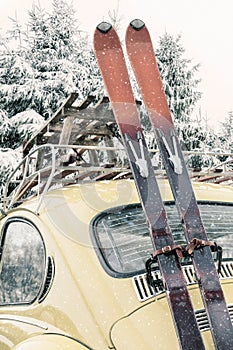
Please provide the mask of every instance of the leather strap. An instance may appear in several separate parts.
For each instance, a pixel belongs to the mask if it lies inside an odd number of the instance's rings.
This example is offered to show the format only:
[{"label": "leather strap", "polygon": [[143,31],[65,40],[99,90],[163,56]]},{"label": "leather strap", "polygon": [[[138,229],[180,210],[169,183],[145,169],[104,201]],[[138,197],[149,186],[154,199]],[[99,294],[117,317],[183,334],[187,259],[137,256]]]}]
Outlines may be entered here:
[{"label": "leather strap", "polygon": [[160,249],[155,250],[153,254],[152,255],[152,259],[156,260],[158,255],[166,254],[170,254],[175,252],[177,256],[181,259],[188,256],[188,255],[192,255],[195,249],[198,249],[207,246],[211,247],[214,252],[216,249],[216,245],[214,242],[210,241],[202,240],[197,238],[193,238],[189,243],[187,246],[175,245],[169,245],[165,246]]},{"label": "leather strap", "polygon": [[214,246],[215,248],[216,244],[215,243],[211,241],[207,241],[196,238],[193,238],[190,242],[186,247],[185,249],[186,251],[189,255],[193,254],[194,250],[197,249],[207,246],[213,247]]},{"label": "leather strap", "polygon": [[170,245],[172,246],[167,245],[169,246],[165,246],[162,248],[157,250],[156,249],[152,255],[152,258],[155,259],[156,259],[158,255],[167,254],[173,253],[175,251],[178,257],[182,259],[183,257],[183,249],[181,245]]}]

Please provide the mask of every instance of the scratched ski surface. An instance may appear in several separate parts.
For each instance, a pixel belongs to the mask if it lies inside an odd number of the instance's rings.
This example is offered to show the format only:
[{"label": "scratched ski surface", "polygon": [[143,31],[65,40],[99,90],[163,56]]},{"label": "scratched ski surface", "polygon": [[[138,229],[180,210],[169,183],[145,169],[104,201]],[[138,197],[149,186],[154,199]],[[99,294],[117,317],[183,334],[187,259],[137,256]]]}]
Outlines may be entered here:
[{"label": "scratched ski surface", "polygon": [[[152,241],[155,251],[160,252],[167,247],[174,247],[173,237],[167,221],[167,217],[155,177],[148,150],[145,141],[131,87],[120,41],[116,32],[112,26],[106,22],[102,22],[96,29],[94,36],[94,50],[111,103],[112,107],[130,163],[138,192],[148,225]],[[179,261],[177,255],[176,248],[169,254],[158,254],[158,262],[165,287],[166,286],[168,302],[173,316],[175,327],[181,349],[187,350],[200,349],[204,349],[200,332],[197,325],[194,312]]]},{"label": "scratched ski surface", "polygon": [[150,36],[145,24],[139,20],[134,20],[128,27],[126,34],[126,42],[127,52],[142,94],[157,140],[176,203],[183,223],[187,241],[192,243],[191,249],[193,262],[202,295],[203,300],[210,323],[212,334],[216,349],[220,350],[233,349],[233,330],[230,317],[219,279],[212,256],[207,236],[203,224],[182,153],[180,145],[175,132],[173,122],[163,88]]}]

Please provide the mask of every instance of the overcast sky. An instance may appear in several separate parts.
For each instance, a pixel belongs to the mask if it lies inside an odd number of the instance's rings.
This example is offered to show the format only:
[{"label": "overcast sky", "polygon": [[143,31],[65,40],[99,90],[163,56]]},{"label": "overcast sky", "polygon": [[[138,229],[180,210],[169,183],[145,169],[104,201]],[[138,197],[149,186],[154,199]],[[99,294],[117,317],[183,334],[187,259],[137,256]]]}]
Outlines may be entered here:
[{"label": "overcast sky", "polygon": [[[233,111],[233,18],[233,0],[192,0],[119,0],[119,12],[122,17],[122,31],[124,31],[131,20],[135,18],[139,18],[146,22],[149,29],[155,45],[158,40],[158,37],[166,31],[173,35],[181,34],[183,38],[181,42],[186,51],[185,57],[193,59],[193,64],[200,63],[201,67],[198,76],[203,80],[198,89],[204,94],[201,101],[202,114],[207,116],[212,126],[217,126],[219,121],[223,121],[229,111]],[[108,20],[108,11],[117,9],[118,0],[73,0],[73,4],[76,10],[80,29],[87,30],[92,37],[96,25],[103,20]],[[4,0],[0,0],[0,27],[5,28],[10,26],[9,16],[14,17],[16,12],[20,22],[24,22],[27,17],[27,12],[33,4],[33,0]],[[41,6],[49,8],[51,0],[40,0]],[[39,0],[34,0],[37,4]]]}]

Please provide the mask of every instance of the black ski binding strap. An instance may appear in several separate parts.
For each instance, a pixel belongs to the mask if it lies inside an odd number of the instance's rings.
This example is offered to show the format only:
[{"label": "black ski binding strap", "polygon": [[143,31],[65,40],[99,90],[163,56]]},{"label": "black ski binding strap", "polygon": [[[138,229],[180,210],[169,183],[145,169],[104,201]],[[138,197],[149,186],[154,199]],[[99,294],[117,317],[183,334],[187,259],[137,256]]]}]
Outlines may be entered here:
[{"label": "black ski binding strap", "polygon": [[217,271],[219,275],[221,271],[222,261],[222,247],[216,244],[216,242],[214,242],[214,246],[211,246],[211,250],[212,252],[216,252],[217,254],[216,258],[218,262],[218,266]]},{"label": "black ski binding strap", "polygon": [[161,290],[165,290],[164,285],[161,279],[154,279],[152,275],[152,265],[157,263],[158,259],[158,255],[175,253],[178,258],[183,258],[183,250],[182,246],[174,244],[175,245],[170,246],[170,245],[165,246],[160,249],[155,250],[155,251],[152,255],[146,262],[147,280],[148,284],[155,288],[159,288]]},{"label": "black ski binding strap", "polygon": [[131,137],[126,133],[125,134],[125,139],[128,143],[135,159],[135,163],[142,178],[147,178],[149,174],[148,164],[145,158],[144,150],[142,134],[139,130],[137,133],[137,138],[139,145],[140,149],[141,157],[137,155],[137,153],[133,144]]},{"label": "black ski binding strap", "polygon": [[152,257],[148,259],[145,264],[146,266],[146,277],[148,285],[149,285],[155,289],[158,289],[162,291],[165,289],[164,286],[163,282],[162,280],[158,278],[159,279],[154,279],[152,275],[152,265],[157,263],[157,257],[156,259]]}]

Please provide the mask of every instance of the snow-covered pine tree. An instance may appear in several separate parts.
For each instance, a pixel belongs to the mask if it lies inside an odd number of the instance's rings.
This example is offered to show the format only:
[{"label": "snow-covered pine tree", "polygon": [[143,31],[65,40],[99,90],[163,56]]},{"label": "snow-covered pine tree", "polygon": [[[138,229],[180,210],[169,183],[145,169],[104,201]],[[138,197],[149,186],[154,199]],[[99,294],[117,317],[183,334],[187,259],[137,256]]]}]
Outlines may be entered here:
[{"label": "snow-covered pine tree", "polygon": [[92,69],[95,64],[88,40],[87,34],[77,29],[74,7],[63,0],[53,0],[53,9],[51,14],[36,6],[29,12],[30,18],[28,29],[28,43],[29,49],[27,53],[28,57],[32,65],[34,72],[35,98],[36,110],[47,119],[57,109],[64,99],[72,92],[78,92],[80,97],[80,101],[96,88],[92,83],[93,80]]},{"label": "snow-covered pine tree", "polygon": [[220,163],[217,157],[208,154],[208,152],[212,152],[215,147],[218,147],[219,143],[218,136],[208,127],[203,125],[202,121],[196,120],[190,120],[187,125],[183,122],[176,122],[176,126],[182,147],[184,151],[189,151],[198,153],[200,154],[191,154],[186,157],[188,167],[193,169],[208,168],[212,167]]},{"label": "snow-covered pine tree", "polygon": [[[178,128],[178,133],[182,140],[182,133],[179,132],[182,122],[187,128],[192,121],[191,118],[191,114],[202,94],[197,90],[200,80],[196,77],[196,73],[198,73],[199,65],[192,65],[190,59],[184,57],[185,50],[181,44],[181,35],[175,37],[165,32],[160,38],[157,47],[155,47],[155,52],[158,65],[166,96],[167,98],[170,110],[174,118],[174,121]],[[141,112],[142,121],[147,132],[151,133],[151,127],[147,116],[142,106],[142,114]],[[139,95],[137,84],[133,83],[137,98]],[[149,143],[154,144],[154,140]],[[135,81],[133,77],[131,81]],[[195,127],[196,131],[198,134],[198,131]]]},{"label": "snow-covered pine tree", "polygon": [[8,50],[8,44],[9,38],[7,37],[5,31],[4,33],[1,27],[0,30],[0,51],[2,52],[4,50]]},{"label": "snow-covered pine tree", "polygon": [[32,69],[30,65],[25,59],[21,53],[17,51],[10,51],[2,50],[0,58],[0,91],[1,109],[6,111],[10,117],[23,110],[25,110],[31,106],[31,102],[33,90],[33,73]]},{"label": "snow-covered pine tree", "polygon": [[29,139],[33,132],[35,132],[44,122],[44,118],[34,111],[32,110],[28,110],[24,112],[19,113],[14,116],[9,118],[6,111],[0,110],[0,176],[0,193],[2,192],[5,182],[10,174],[18,165],[22,158],[22,144]]},{"label": "snow-covered pine tree", "polygon": [[233,131],[232,127],[233,123],[233,111],[230,111],[225,119],[225,121],[221,123],[221,128],[220,137],[223,142],[225,146],[225,150],[229,152],[233,152]]},{"label": "snow-covered pine tree", "polygon": [[156,50],[156,54],[159,68],[164,85],[165,92],[167,97],[170,108],[175,120],[187,123],[190,119],[190,115],[195,105],[202,95],[197,89],[198,84],[200,80],[195,77],[199,67],[199,65],[191,65],[191,60],[184,57],[185,50],[180,43],[181,35],[179,35],[175,38],[166,32],[160,39],[158,49]]},{"label": "snow-covered pine tree", "polygon": [[[181,44],[181,37],[179,34],[176,38],[169,34],[166,33],[161,36],[155,52],[159,69],[165,92],[170,110],[174,118],[174,120],[183,149],[188,151],[201,149],[205,140],[206,132],[203,132],[203,128],[192,120],[191,114],[196,104],[202,95],[197,89],[199,81],[195,76],[198,71],[199,65],[192,66],[190,59],[184,58],[185,50]],[[142,105],[142,114],[141,112],[142,121],[146,130],[147,139],[151,147],[157,147],[156,142],[154,137],[151,137],[151,127],[147,115]],[[192,166],[203,163],[201,157],[197,157],[195,160],[191,159]],[[137,87],[135,87],[135,91],[137,91]]]},{"label": "snow-covered pine tree", "polygon": [[[44,119],[34,111],[30,109],[33,93],[33,71],[30,65],[27,61],[24,56],[23,50],[16,49],[12,50],[8,45],[8,41],[7,39],[1,47],[0,66],[0,98],[1,102],[0,119],[0,193],[2,193],[5,181],[9,175],[16,167],[22,158],[22,145],[38,127]],[[23,115],[19,114],[24,109]]]},{"label": "snow-covered pine tree", "polygon": [[0,111],[0,148],[11,148],[12,146],[12,141],[10,136],[13,128],[11,121],[6,112],[7,111],[1,110]]},{"label": "snow-covered pine tree", "polygon": [[[166,32],[160,39],[158,48],[156,52],[159,68],[163,82],[165,91],[170,109],[173,115],[178,134],[184,150],[189,151],[200,151],[211,150],[218,141],[217,135],[215,135],[213,131],[199,123],[191,117],[194,108],[201,97],[201,94],[198,90],[198,85],[200,81],[196,76],[200,64],[192,65],[192,61],[184,57],[185,51],[181,44],[181,35],[179,35],[175,38]],[[198,168],[207,166],[212,166],[216,164],[216,158],[210,156],[196,155],[189,157],[189,166],[193,168]]]},{"label": "snow-covered pine tree", "polygon": [[[34,93],[33,108],[42,115],[47,118],[56,110],[59,104],[69,92],[73,91],[75,87],[69,73],[70,70],[67,51],[69,50],[69,42],[65,46],[62,39],[62,34],[58,36],[59,27],[55,28],[55,21],[56,15],[51,15],[45,12],[46,11],[38,6],[34,6],[30,12],[29,10],[29,17],[27,43],[28,47],[27,54],[27,60],[31,62],[31,65],[34,72]],[[68,29],[70,25],[68,21],[67,25]]]}]

